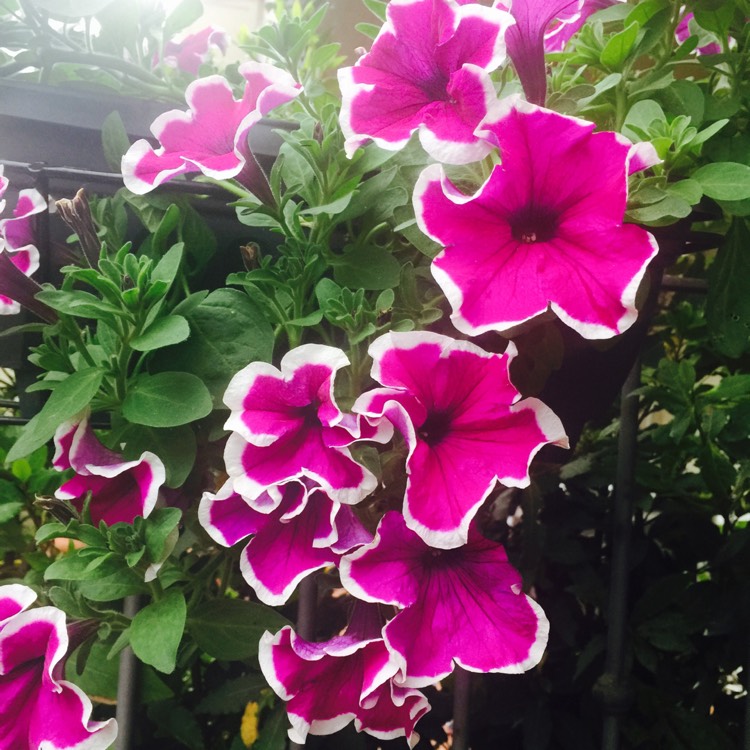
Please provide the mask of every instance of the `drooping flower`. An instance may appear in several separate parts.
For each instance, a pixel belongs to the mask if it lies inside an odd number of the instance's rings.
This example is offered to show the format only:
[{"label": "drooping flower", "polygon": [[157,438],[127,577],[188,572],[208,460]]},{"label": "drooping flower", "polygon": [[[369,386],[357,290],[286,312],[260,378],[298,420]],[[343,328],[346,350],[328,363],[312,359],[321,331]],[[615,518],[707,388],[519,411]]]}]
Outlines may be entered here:
[{"label": "drooping flower", "polygon": [[397,667],[380,634],[382,624],[376,608],[359,603],[356,607],[346,633],[321,643],[311,643],[297,636],[289,626],[275,634],[265,633],[261,640],[259,654],[261,668],[269,684],[280,697],[287,701],[288,716],[292,725],[288,736],[294,741],[304,745],[308,734],[327,735],[338,731],[354,720],[356,729],[383,739],[405,736],[412,748],[419,739],[413,728],[421,716],[430,709],[427,700],[419,691],[392,684],[391,679]]},{"label": "drooping flower", "polygon": [[244,578],[253,588],[261,601],[272,606],[285,603],[305,576],[313,571],[337,562],[341,554],[358,544],[370,541],[372,536],[359,526],[360,534],[352,533],[357,527],[356,519],[344,518],[353,515],[352,508],[331,501],[322,491],[310,486],[310,482],[290,481],[281,488],[282,497],[279,504],[266,493],[253,501],[246,500],[234,491],[230,480],[216,494],[204,493],[199,509],[199,520],[211,537],[220,544],[230,546],[249,536],[253,537],[243,550],[240,565]]},{"label": "drooping flower", "polygon": [[65,422],[57,430],[54,440],[56,449],[52,466],[61,471],[72,469],[77,473],[56,491],[55,496],[60,499],[69,500],[80,511],[83,507],[87,493],[92,493],[89,509],[93,523],[97,526],[101,520],[110,525],[120,522],[132,523],[136,516],[147,517],[155,507],[160,488],[165,480],[165,468],[159,457],[147,450],[137,460],[125,461],[121,456],[102,445],[95,436],[86,419]]},{"label": "drooping flower", "polygon": [[95,722],[90,720],[92,705],[87,696],[76,686],[62,678],[64,658],[69,646],[69,639],[64,612],[53,607],[42,607],[25,611],[36,595],[24,586],[2,586],[0,590],[0,603],[13,603],[18,610],[0,622],[0,747],[10,750],[106,750],[115,739],[118,730],[115,721]]},{"label": "drooping flower", "polygon": [[255,361],[235,375],[229,383],[223,402],[233,411],[225,426],[232,431],[225,450],[225,463],[235,491],[246,498],[255,499],[268,488],[269,494],[279,498],[278,485],[292,479],[306,477],[316,482],[333,501],[355,504],[375,489],[377,483],[374,475],[354,460],[346,446],[363,437],[383,442],[391,436],[385,425],[374,428],[346,417],[338,408],[333,395],[335,373],[349,363],[345,353],[333,347],[309,344],[293,349],[282,358],[280,371],[270,364]]},{"label": "drooping flower", "polygon": [[[18,200],[11,217],[0,219],[0,314],[15,314],[19,312],[23,301],[24,306],[31,307],[38,313],[46,306],[33,302],[34,293],[41,290],[36,283],[27,278],[39,268],[39,253],[34,243],[33,221],[32,216],[46,209],[46,204],[42,195],[36,189],[24,189],[19,192]],[[0,166],[0,214],[6,205],[3,196],[8,186],[8,180],[4,177],[2,164]]]},{"label": "drooping flower", "polygon": [[408,687],[424,687],[450,674],[455,664],[474,672],[520,673],[532,668],[539,662],[546,646],[549,624],[539,605],[522,592],[522,577],[508,562],[503,546],[482,537],[474,528],[465,546],[449,550],[438,550],[430,547],[406,526],[402,514],[389,511],[381,521],[374,541],[345,556],[340,563],[342,583],[355,596],[365,601],[386,603],[403,608],[383,629],[384,638],[398,665],[395,683]]},{"label": "drooping flower", "polygon": [[549,310],[585,338],[608,338],[629,328],[636,319],[635,295],[649,262],[659,250],[653,237],[640,227],[622,223],[626,206],[628,173],[654,163],[651,144],[633,145],[616,132],[593,132],[594,124],[546,110],[516,99],[506,104],[507,110],[497,121],[486,123],[484,134],[501,150],[502,162],[473,196],[464,195],[446,178],[439,164],[430,166],[420,175],[413,198],[420,229],[445,247],[432,263],[432,273],[453,307],[452,321],[459,330],[473,336],[489,330],[506,331]]},{"label": "drooping flower", "polygon": [[387,6],[387,18],[370,51],[353,66],[341,69],[338,74],[342,95],[341,126],[346,138],[346,151],[349,156],[370,139],[385,149],[396,150],[402,148],[417,129],[424,149],[434,158],[449,163],[466,163],[480,159],[488,153],[489,147],[473,133],[497,97],[488,74],[503,62],[505,56],[504,33],[512,20],[506,12],[472,3],[460,4],[452,0],[392,0]]},{"label": "drooping flower", "polygon": [[581,15],[585,0],[513,0],[509,4],[511,13],[516,22],[508,31],[506,37],[507,50],[523,87],[527,100],[536,104],[544,105],[546,97],[545,36],[551,23],[556,19],[563,19],[567,25],[574,25],[576,29],[582,24]]},{"label": "drooping flower", "polygon": [[369,352],[373,359],[372,378],[385,386],[365,393],[355,403],[354,410],[374,418],[386,416],[403,435],[408,447],[406,470],[408,478],[403,511],[407,525],[431,545],[442,548],[456,547],[466,542],[469,525],[477,510],[498,483],[520,487],[529,485],[529,464],[536,453],[544,444],[568,445],[561,421],[539,399],[523,399],[510,381],[508,369],[515,350],[512,344],[504,355],[489,354],[473,344],[428,332],[386,334],[372,343]]},{"label": "drooping flower", "polygon": [[217,49],[225,55],[229,44],[229,36],[224,30],[209,26],[188,35],[179,41],[170,40],[166,42],[164,49],[163,64],[186,72],[194,76],[198,75],[201,65],[208,60],[212,47]]},{"label": "drooping flower", "polygon": [[122,159],[122,172],[126,187],[134,193],[145,194],[161,184],[179,175],[196,172],[218,179],[235,178],[262,200],[267,200],[270,192],[266,179],[248,145],[248,132],[269,112],[299,95],[301,88],[287,72],[265,63],[247,62],[240,66],[239,71],[246,81],[242,99],[235,99],[229,82],[221,76],[213,75],[193,81],[186,90],[187,111],[172,110],[159,116],[150,127],[160,146],[156,151],[145,138],[133,144]]}]

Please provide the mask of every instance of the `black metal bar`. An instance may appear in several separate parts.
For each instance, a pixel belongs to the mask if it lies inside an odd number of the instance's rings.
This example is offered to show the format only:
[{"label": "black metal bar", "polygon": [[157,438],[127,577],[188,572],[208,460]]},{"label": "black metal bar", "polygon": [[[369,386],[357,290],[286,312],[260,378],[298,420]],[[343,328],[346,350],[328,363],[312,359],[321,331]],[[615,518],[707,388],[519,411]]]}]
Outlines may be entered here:
[{"label": "black metal bar", "polygon": [[666,291],[708,292],[708,281],[704,279],[666,275],[662,276],[661,288]]},{"label": "black metal bar", "polygon": [[605,712],[603,727],[602,750],[620,750],[620,718],[629,709],[632,698],[626,672],[626,643],[628,612],[627,604],[630,557],[630,542],[632,526],[632,510],[634,494],[638,423],[638,397],[632,392],[640,386],[641,366],[639,358],[634,364],[621,391],[620,424],[611,547],[611,571],[608,613],[607,647],[604,674],[597,684],[597,691]]},{"label": "black metal bar", "polygon": [[[317,575],[314,573],[304,578],[300,585],[298,597],[298,606],[296,627],[298,636],[308,641],[313,641],[315,638],[315,626],[318,590],[317,581]],[[290,750],[300,750],[305,745],[290,741],[289,746]]]},{"label": "black metal bar", "polygon": [[[129,645],[120,653],[117,693],[117,702],[116,717],[118,725],[118,734],[115,746],[116,750],[130,750],[135,747],[133,740],[136,709],[138,669],[138,661]],[[140,607],[140,597],[136,595],[124,598],[123,612],[127,617],[132,619],[137,613]]]},{"label": "black metal bar", "polygon": [[456,667],[454,674],[453,714],[452,729],[452,750],[469,750],[470,729],[469,722],[470,701],[472,674],[460,667]]}]

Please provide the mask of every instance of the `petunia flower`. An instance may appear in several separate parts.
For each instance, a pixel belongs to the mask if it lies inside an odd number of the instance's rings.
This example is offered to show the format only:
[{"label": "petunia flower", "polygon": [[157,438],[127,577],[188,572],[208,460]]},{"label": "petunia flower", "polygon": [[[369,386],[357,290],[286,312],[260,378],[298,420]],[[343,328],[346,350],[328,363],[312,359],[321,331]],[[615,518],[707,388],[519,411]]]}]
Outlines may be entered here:
[{"label": "petunia flower", "polygon": [[261,639],[259,654],[261,669],[269,684],[280,697],[287,701],[288,716],[292,725],[288,735],[292,741],[304,744],[308,735],[329,735],[343,728],[353,720],[358,731],[364,731],[382,739],[389,739],[405,736],[412,748],[419,739],[413,728],[419,718],[430,709],[427,700],[419,691],[391,684],[397,667],[380,634],[382,624],[376,608],[359,602],[344,634],[325,642],[313,643],[303,640],[288,625],[274,635],[267,631]]},{"label": "petunia flower", "polygon": [[53,466],[60,471],[72,469],[77,473],[55,492],[57,499],[70,500],[78,510],[82,510],[86,494],[91,493],[89,509],[93,523],[97,526],[101,520],[110,525],[120,522],[132,523],[136,516],[147,517],[155,507],[160,488],[165,480],[165,468],[161,460],[153,453],[146,451],[137,460],[125,461],[121,456],[102,445],[95,436],[86,419],[65,422],[57,429],[54,440],[56,450],[53,459]]},{"label": "petunia flower", "polygon": [[150,129],[161,146],[155,150],[145,138],[133,144],[122,159],[122,172],[126,187],[133,193],[144,194],[178,175],[199,172],[216,179],[235,178],[264,201],[273,200],[267,181],[248,145],[249,130],[275,108],[292,100],[299,95],[301,88],[287,72],[265,63],[246,62],[238,69],[246,82],[241,100],[235,99],[229,82],[218,74],[192,81],[186,91],[187,111],[171,110],[157,117]]},{"label": "petunia flower", "polygon": [[473,336],[489,330],[507,331],[550,310],[586,339],[607,338],[627,330],[637,318],[635,296],[648,264],[659,250],[652,235],[636,225],[622,224],[627,200],[627,174],[654,163],[654,148],[648,143],[635,147],[620,134],[609,132],[594,133],[594,124],[546,110],[516,99],[506,104],[506,112],[484,126],[484,134],[501,150],[502,162],[473,196],[463,195],[445,176],[439,164],[424,169],[415,188],[414,201],[419,228],[445,248],[432,263],[432,273],[451,303],[453,324],[462,332]]},{"label": "petunia flower", "polygon": [[336,563],[342,553],[349,551],[354,545],[372,540],[372,536],[359,525],[360,535],[352,534],[357,519],[346,518],[353,515],[352,508],[331,501],[323,492],[300,481],[290,481],[281,488],[282,498],[278,504],[265,493],[254,502],[246,500],[234,491],[230,480],[216,494],[204,493],[199,508],[199,521],[213,539],[224,546],[231,546],[249,536],[253,537],[245,547],[240,558],[240,565],[243,576],[262,602],[273,606],[285,603],[294,591],[298,583],[310,572]]},{"label": "petunia flower", "polygon": [[212,47],[217,49],[225,55],[229,44],[229,36],[224,30],[209,26],[188,35],[179,41],[170,40],[166,42],[164,49],[163,64],[169,67],[176,68],[194,76],[198,75],[201,65],[208,61]]},{"label": "petunia flower", "polygon": [[461,164],[482,159],[491,149],[473,132],[497,98],[488,73],[497,68],[505,58],[504,33],[512,19],[506,12],[472,3],[460,4],[452,0],[392,0],[387,7],[387,19],[368,53],[353,66],[339,70],[338,76],[342,94],[341,127],[346,139],[346,151],[349,156],[370,139],[384,149],[395,150],[402,148],[417,129],[423,147],[432,157],[443,162]]},{"label": "petunia flower", "polygon": [[[49,322],[53,322],[56,318],[52,310],[34,300],[34,295],[42,288],[28,277],[39,268],[39,253],[34,244],[33,216],[46,209],[46,203],[40,192],[34,189],[24,189],[19,192],[18,200],[11,217],[0,219],[0,314],[14,314],[19,313],[22,305],[31,309]],[[5,206],[4,194],[8,186],[8,182],[3,173],[3,166],[0,164],[0,214]]]},{"label": "petunia flower", "polygon": [[91,721],[92,703],[76,685],[62,679],[65,654],[70,646],[64,611],[51,607],[41,607],[25,611],[34,599],[33,591],[22,586],[1,586],[0,591],[0,607],[14,604],[18,610],[5,619],[0,619],[0,747],[10,750],[106,750],[116,738],[117,726],[113,719],[103,722]]},{"label": "petunia flower", "polygon": [[383,629],[384,638],[398,665],[395,683],[408,687],[424,687],[450,674],[455,664],[474,672],[522,673],[537,665],[546,647],[549,624],[539,605],[522,592],[522,577],[508,562],[503,546],[486,539],[473,529],[466,545],[455,549],[439,550],[430,547],[406,526],[402,515],[392,511],[383,516],[373,542],[345,556],[340,563],[341,582],[351,594],[364,601],[385,603],[403,608]]},{"label": "petunia flower", "polygon": [[225,451],[225,463],[235,491],[246,498],[255,499],[268,488],[269,494],[279,497],[278,485],[296,478],[306,477],[316,482],[333,501],[352,504],[357,503],[376,488],[376,477],[352,458],[347,446],[364,437],[382,442],[390,438],[390,432],[385,426],[372,428],[367,424],[357,422],[340,411],[333,397],[335,372],[349,363],[345,353],[333,347],[310,344],[293,349],[282,358],[280,371],[270,364],[255,361],[235,375],[229,384],[223,400],[232,412],[225,426],[231,432]]},{"label": "petunia flower", "polygon": [[506,35],[507,50],[523,87],[527,100],[536,104],[544,105],[546,97],[545,36],[555,19],[563,19],[566,24],[577,29],[582,25],[581,15],[584,5],[584,0],[511,0],[510,11],[516,23],[510,27]]},{"label": "petunia flower", "polygon": [[592,14],[626,0],[584,0],[580,10],[576,7],[571,8],[567,13],[557,16],[549,26],[544,36],[544,47],[546,52],[557,52],[562,51],[570,40],[580,29]]},{"label": "petunia flower", "polygon": [[406,470],[408,478],[403,511],[407,525],[432,546],[443,548],[456,547],[466,542],[470,523],[479,507],[499,482],[508,486],[523,487],[529,484],[529,465],[534,456],[545,443],[568,444],[561,422],[547,406],[533,398],[524,399],[510,382],[508,368],[516,350],[511,343],[505,355],[489,354],[473,344],[428,332],[386,334],[372,343],[369,352],[373,360],[372,378],[385,386],[365,393],[356,401],[353,409],[372,418],[386,416],[403,435],[408,447]]}]

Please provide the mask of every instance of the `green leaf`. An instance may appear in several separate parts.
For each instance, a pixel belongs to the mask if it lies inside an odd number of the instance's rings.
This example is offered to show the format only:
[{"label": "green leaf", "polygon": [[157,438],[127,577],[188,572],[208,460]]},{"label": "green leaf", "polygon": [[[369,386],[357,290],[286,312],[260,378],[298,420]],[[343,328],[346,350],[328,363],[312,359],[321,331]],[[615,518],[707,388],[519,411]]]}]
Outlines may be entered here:
[{"label": "green leaf", "polygon": [[287,714],[285,704],[279,703],[273,710],[269,716],[265,718],[261,727],[258,739],[253,746],[253,750],[283,750],[286,746],[288,723]]},{"label": "green leaf", "polygon": [[190,328],[186,319],[179,315],[171,315],[157,320],[142,334],[129,342],[132,348],[137,351],[145,352],[154,350],[179,343],[187,339],[190,334]]},{"label": "green leaf", "polygon": [[375,39],[379,32],[381,27],[375,24],[370,23],[366,22],[362,22],[355,24],[355,30],[371,39]]},{"label": "green leaf", "polygon": [[643,136],[631,128],[634,127],[648,134],[650,125],[655,121],[666,123],[666,117],[662,108],[657,102],[652,99],[646,99],[637,102],[631,107],[626,116],[623,125],[622,131],[627,137],[637,141],[643,140]]},{"label": "green leaf", "polygon": [[346,253],[334,261],[334,277],[337,283],[352,289],[381,290],[393,288],[399,285],[401,265],[389,250],[375,246],[364,248],[359,248]]},{"label": "green leaf", "polygon": [[204,11],[203,6],[200,0],[182,0],[164,21],[163,32],[164,39],[168,40],[176,34],[197,21],[201,19]]},{"label": "green leaf", "polygon": [[131,623],[130,642],[135,654],[140,660],[169,675],[175,668],[178,648],[185,628],[187,610],[184,595],[176,589],[171,589],[160,599],[148,605],[136,614]]},{"label": "green leaf", "polygon": [[602,50],[600,56],[600,61],[602,65],[616,72],[619,70],[629,55],[635,44],[640,27],[639,23],[634,21],[624,29],[610,38]]},{"label": "green leaf", "polygon": [[211,293],[199,305],[183,313],[188,320],[191,330],[191,336],[187,341],[172,348],[154,363],[155,368],[181,369],[199,377],[206,385],[217,407],[221,406],[222,398],[231,377],[251,361],[271,361],[274,337],[272,328],[255,302],[245,293],[231,289],[220,289]]},{"label": "green leaf", "polygon": [[262,689],[267,687],[267,682],[261,673],[249,673],[236,678],[227,680],[207,694],[196,707],[196,712],[219,715],[224,714],[240,714],[248,702],[258,697]]},{"label": "green leaf", "polygon": [[204,742],[202,729],[193,712],[173,700],[150,704],[148,711],[148,717],[158,726],[159,736],[165,736],[174,739],[168,746],[184,748],[188,750],[207,750]]},{"label": "green leaf", "polygon": [[113,305],[88,292],[77,290],[70,291],[51,289],[45,289],[36,295],[38,299],[59,312],[79,317],[109,320],[121,314],[121,310]]},{"label": "green leaf", "polygon": [[719,162],[705,165],[694,172],[691,177],[699,183],[703,191],[707,196],[718,200],[737,201],[750,198],[750,166],[734,162]]},{"label": "green leaf", "polygon": [[364,0],[365,6],[383,23],[386,19],[386,12],[387,2],[384,0]]},{"label": "green leaf", "polygon": [[750,232],[746,220],[736,219],[719,250],[709,273],[709,287],[706,314],[708,325],[713,334],[713,343],[720,352],[731,357],[738,357],[747,350],[750,339],[750,296],[747,292],[747,280],[750,276]]},{"label": "green leaf", "polygon": [[[109,648],[106,644],[97,642],[92,645],[82,672],[77,671],[77,659],[69,658],[66,662],[66,678],[75,684],[89,695],[113,701],[117,699],[117,688],[119,668],[119,660],[107,658]],[[157,675],[151,667],[145,666],[137,670],[138,687],[135,692],[139,702],[146,703],[168,699],[173,695],[172,691]]]},{"label": "green leaf", "polygon": [[151,282],[161,281],[170,286],[174,280],[179,270],[184,253],[184,243],[180,242],[172,246],[161,258],[151,272]]},{"label": "green leaf", "polygon": [[146,549],[152,562],[161,562],[165,556],[165,546],[169,537],[177,527],[182,517],[182,511],[177,508],[156,508],[148,518],[144,520]]},{"label": "green leaf", "polygon": [[10,502],[0,502],[0,524],[5,523],[15,518],[24,507],[25,507],[23,502],[12,501]]},{"label": "green leaf", "polygon": [[154,375],[142,374],[131,385],[122,405],[123,416],[130,422],[151,427],[173,427],[189,423],[207,416],[213,409],[211,396],[203,382],[193,374],[186,372],[161,372]]},{"label": "green leaf", "polygon": [[696,180],[690,179],[686,179],[673,183],[669,184],[666,188],[669,194],[677,196],[691,205],[697,204],[701,199],[703,192],[700,185]]},{"label": "green leaf", "polygon": [[201,649],[215,658],[229,661],[245,659],[257,655],[259,640],[266,630],[275,631],[288,624],[287,620],[271,608],[261,604],[241,600],[220,599],[203,603],[194,609],[187,622],[189,632]]},{"label": "green leaf", "polygon": [[121,169],[122,156],[127,152],[130,147],[130,140],[119,112],[114,110],[105,119],[102,125],[102,145],[105,158],[109,166],[114,172],[119,173]]},{"label": "green leaf", "polygon": [[29,454],[50,440],[60,424],[85,409],[97,393],[103,378],[103,372],[96,368],[86,368],[70,375],[56,384],[49,398],[38,414],[33,417],[25,427],[19,440],[13,445],[6,458],[6,462],[12,462]]}]

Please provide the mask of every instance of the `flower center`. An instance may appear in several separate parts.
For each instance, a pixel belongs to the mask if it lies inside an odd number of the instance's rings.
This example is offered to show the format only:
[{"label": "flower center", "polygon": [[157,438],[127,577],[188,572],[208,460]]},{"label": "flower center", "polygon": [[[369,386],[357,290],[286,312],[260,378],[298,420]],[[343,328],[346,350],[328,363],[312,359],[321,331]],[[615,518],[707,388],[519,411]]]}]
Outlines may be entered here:
[{"label": "flower center", "polygon": [[433,446],[441,442],[448,433],[451,425],[450,416],[444,412],[434,412],[429,414],[427,418],[418,430],[418,436],[428,445]]},{"label": "flower center", "polygon": [[320,420],[318,416],[318,411],[320,404],[316,401],[314,401],[309,404],[300,408],[299,412],[305,427],[320,427]]},{"label": "flower center", "polygon": [[523,244],[529,244],[548,241],[554,237],[557,229],[558,218],[555,212],[546,207],[529,206],[516,211],[510,218],[512,236],[517,241]]}]

